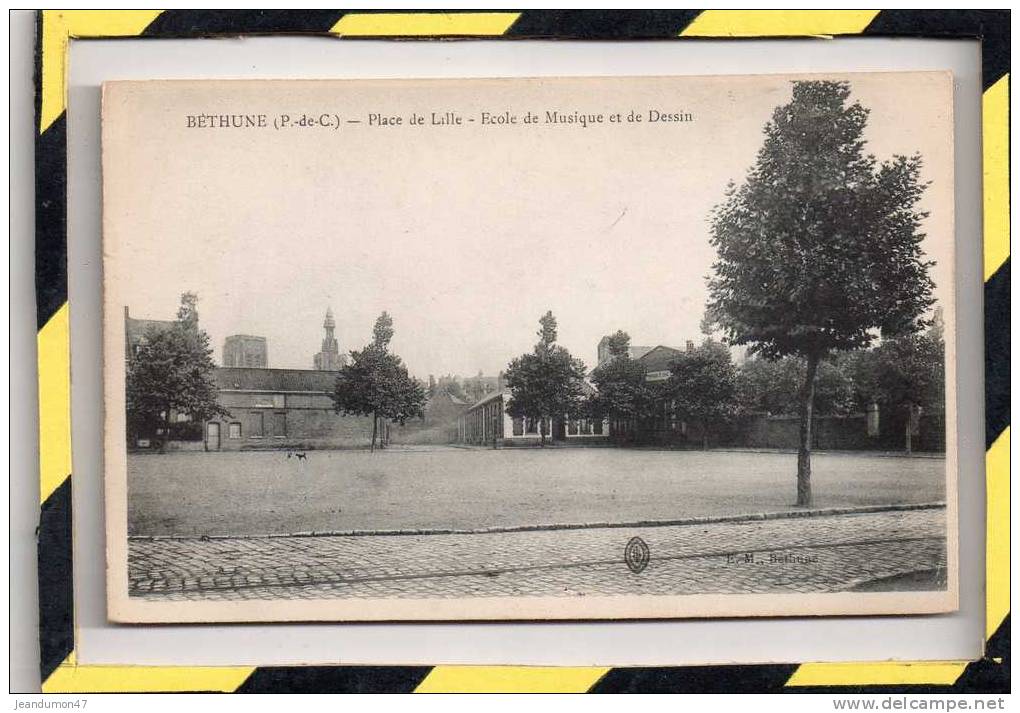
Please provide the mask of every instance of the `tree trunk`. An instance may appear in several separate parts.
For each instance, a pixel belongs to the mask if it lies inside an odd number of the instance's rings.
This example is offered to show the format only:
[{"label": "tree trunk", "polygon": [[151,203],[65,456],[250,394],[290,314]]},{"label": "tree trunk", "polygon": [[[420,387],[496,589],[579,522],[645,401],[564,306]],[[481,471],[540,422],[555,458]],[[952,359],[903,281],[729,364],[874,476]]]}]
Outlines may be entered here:
[{"label": "tree trunk", "polygon": [[371,441],[370,452],[374,453],[377,433],[378,418],[376,412],[373,412],[373,426],[372,437]]},{"label": "tree trunk", "polygon": [[905,453],[909,456],[912,452],[912,438],[913,404],[908,403],[906,407],[905,443]]},{"label": "tree trunk", "polygon": [[811,465],[810,461],[812,434],[813,403],[815,380],[819,359],[818,355],[812,354],[807,357],[807,365],[805,381],[801,391],[799,441],[797,468],[797,506],[806,507],[812,505],[811,481]]},{"label": "tree trunk", "polygon": [[162,437],[160,440],[160,447],[159,452],[162,454],[166,453],[167,448],[170,437],[170,422],[171,424],[170,407],[167,403],[164,413],[163,422],[163,428],[164,432]]},{"label": "tree trunk", "polygon": [[709,441],[707,428],[703,427],[702,438],[702,450],[708,450]]},{"label": "tree trunk", "polygon": [[540,446],[544,448],[545,442],[545,418],[541,417],[539,420]]}]

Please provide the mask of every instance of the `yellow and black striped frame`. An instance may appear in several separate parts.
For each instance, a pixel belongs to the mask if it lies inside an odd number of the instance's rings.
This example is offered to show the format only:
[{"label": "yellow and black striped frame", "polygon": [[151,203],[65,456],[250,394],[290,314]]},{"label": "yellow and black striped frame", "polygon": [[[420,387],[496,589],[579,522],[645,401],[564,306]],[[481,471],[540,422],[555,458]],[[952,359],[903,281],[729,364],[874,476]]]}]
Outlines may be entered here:
[{"label": "yellow and black striped frame", "polygon": [[[282,692],[784,692],[1009,692],[1010,493],[1009,474],[1009,11],[872,11],[864,10],[742,11],[714,10],[624,11],[348,12],[328,10],[260,11],[79,11],[39,10],[36,43],[36,270],[40,462],[40,514],[38,548],[42,690],[54,693],[192,691]],[[111,665],[79,665],[76,660],[72,573],[70,362],[66,216],[66,83],[69,40],[120,37],[153,38],[295,33],[350,37],[609,39],[808,37],[848,35],[978,38],[982,41],[983,83],[983,162],[986,463],[986,654],[977,661],[826,663],[639,668],[472,666],[389,666],[199,667]]]}]

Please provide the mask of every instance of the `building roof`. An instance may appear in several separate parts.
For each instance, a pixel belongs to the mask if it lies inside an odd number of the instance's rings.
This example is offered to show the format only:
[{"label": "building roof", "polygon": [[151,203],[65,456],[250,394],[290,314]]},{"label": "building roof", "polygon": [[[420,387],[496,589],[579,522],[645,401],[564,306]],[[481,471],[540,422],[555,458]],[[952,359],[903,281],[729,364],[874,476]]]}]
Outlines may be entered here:
[{"label": "building roof", "polygon": [[213,378],[218,390],[237,390],[267,392],[311,392],[330,393],[334,391],[337,372],[331,371],[242,367],[216,367],[213,371]]},{"label": "building roof", "polygon": [[437,389],[429,399],[429,403],[445,400],[455,405],[464,406],[470,405],[470,403],[443,389]]},{"label": "building roof", "polygon": [[162,320],[140,319],[125,317],[125,328],[127,340],[129,344],[137,342],[151,329],[162,330],[168,329],[176,322],[173,320]]},{"label": "building roof", "polygon": [[492,392],[470,405],[469,410],[471,410],[488,403],[508,393],[508,389],[504,389]]},{"label": "building roof", "polygon": [[[507,387],[500,390],[489,394],[471,405],[468,410],[473,410],[478,407],[486,404],[500,397],[509,397],[510,391]],[[586,381],[581,381],[582,390],[586,396],[593,395],[597,391],[593,385]]]},{"label": "building roof", "polygon": [[630,358],[636,360],[641,358],[654,349],[656,347],[644,346],[628,346],[628,353]]},{"label": "building roof", "polygon": [[643,364],[647,372],[653,372],[669,370],[671,364],[683,351],[662,345],[658,345],[636,360]]}]

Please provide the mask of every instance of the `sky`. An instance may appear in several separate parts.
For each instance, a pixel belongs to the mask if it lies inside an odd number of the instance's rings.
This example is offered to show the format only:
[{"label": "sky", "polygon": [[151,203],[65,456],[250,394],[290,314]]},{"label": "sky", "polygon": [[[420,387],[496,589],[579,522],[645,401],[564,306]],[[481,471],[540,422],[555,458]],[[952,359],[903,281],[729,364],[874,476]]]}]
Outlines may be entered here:
[{"label": "sky", "polygon": [[[359,349],[370,340],[373,321],[385,309],[395,321],[392,348],[416,375],[496,373],[535,343],[539,317],[551,309],[559,322],[559,342],[592,367],[600,337],[623,328],[637,345],[677,345],[698,339],[712,260],[707,217],[730,181],[741,182],[761,145],[761,130],[775,107],[790,100],[790,77],[410,81],[122,83],[104,96],[104,247],[108,312],[156,319],[173,318],[182,291],[198,293],[201,326],[210,334],[218,363],[225,336],[241,333],[267,337],[270,367],[309,369],[322,341],[324,311],[333,308],[341,350]],[[925,160],[926,251],[939,261],[933,273],[940,304],[952,298],[952,192],[951,81],[945,73],[854,75],[852,96],[871,110],[867,150],[881,159],[920,151]],[[340,116],[340,128],[188,129],[186,116],[203,113],[266,114],[271,125],[279,113]],[[535,114],[544,120],[546,111],[602,113],[606,124],[480,125],[481,113]],[[455,112],[465,120],[461,125],[410,126],[408,115],[434,113]],[[689,114],[691,122],[647,122],[650,110]],[[404,117],[400,126],[369,126],[369,114]],[[646,121],[626,122],[632,110]]]}]

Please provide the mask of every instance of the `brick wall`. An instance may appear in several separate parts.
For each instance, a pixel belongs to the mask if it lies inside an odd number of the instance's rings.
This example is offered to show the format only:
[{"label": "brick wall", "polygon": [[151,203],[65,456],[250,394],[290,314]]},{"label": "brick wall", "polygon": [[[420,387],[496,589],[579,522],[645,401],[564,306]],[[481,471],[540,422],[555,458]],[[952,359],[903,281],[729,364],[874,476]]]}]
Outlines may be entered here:
[{"label": "brick wall", "polygon": [[[373,420],[369,417],[350,416],[335,414],[332,409],[243,409],[233,408],[230,418],[217,419],[220,424],[220,450],[231,450],[274,448],[337,448],[369,446],[371,438]],[[236,425],[233,431],[230,424],[240,424],[240,437],[236,437]],[[263,420],[262,436],[258,435],[259,416]]]},{"label": "brick wall", "polygon": [[[821,416],[814,419],[812,433],[812,448],[819,450],[853,450],[898,451],[905,450],[906,413],[895,410],[880,414],[879,433],[873,436],[867,434],[867,417],[863,413],[844,416]],[[794,450],[799,447],[799,418],[795,416],[768,416],[763,414],[740,417],[729,423],[710,428],[708,441],[710,447],[728,447]],[[918,432],[912,438],[912,449],[921,452],[945,452],[945,418],[943,413],[928,413],[921,415]],[[689,424],[686,434],[647,427],[637,432],[635,440],[640,443],[696,447],[702,445],[702,430],[698,424]]]}]

